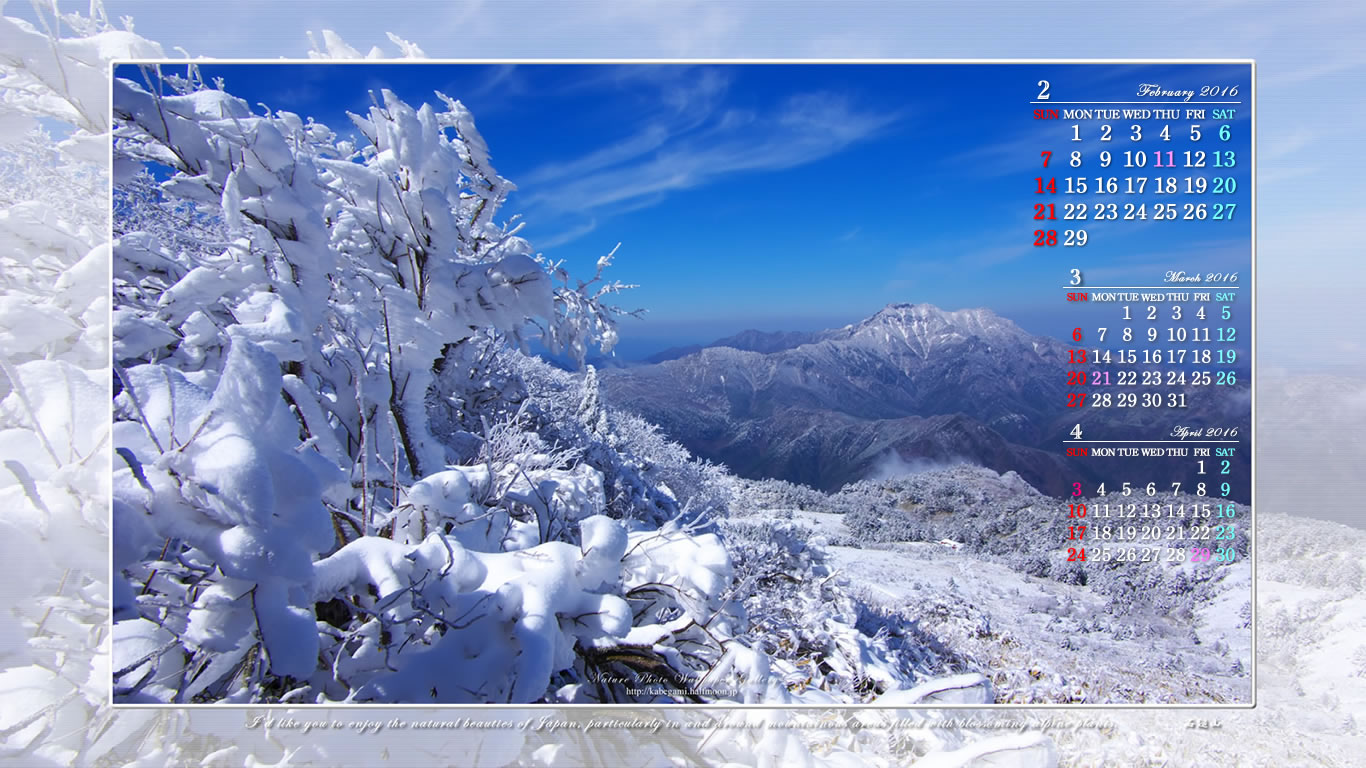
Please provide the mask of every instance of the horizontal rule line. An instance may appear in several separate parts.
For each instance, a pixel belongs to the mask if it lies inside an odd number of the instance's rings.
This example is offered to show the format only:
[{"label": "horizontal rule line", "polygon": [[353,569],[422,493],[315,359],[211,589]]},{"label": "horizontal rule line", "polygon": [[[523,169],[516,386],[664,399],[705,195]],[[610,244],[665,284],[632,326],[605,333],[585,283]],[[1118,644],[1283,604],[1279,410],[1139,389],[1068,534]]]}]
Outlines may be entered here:
[{"label": "horizontal rule line", "polygon": [[1070,290],[1126,290],[1177,290],[1190,291],[1194,289],[1205,288],[1217,288],[1221,290],[1230,290],[1240,288],[1238,286],[1204,285],[1179,287],[1175,286],[1065,286],[1061,287]]},{"label": "horizontal rule line", "polygon": [[1042,105],[1055,104],[1186,104],[1190,105],[1211,104],[1241,104],[1241,101],[1200,101],[1196,102],[1178,101],[1031,101],[1030,104]]},{"label": "horizontal rule line", "polygon": [[1238,440],[1184,440],[1175,439],[1171,440],[1072,440],[1062,441],[1065,443],[1238,443],[1242,441]]}]

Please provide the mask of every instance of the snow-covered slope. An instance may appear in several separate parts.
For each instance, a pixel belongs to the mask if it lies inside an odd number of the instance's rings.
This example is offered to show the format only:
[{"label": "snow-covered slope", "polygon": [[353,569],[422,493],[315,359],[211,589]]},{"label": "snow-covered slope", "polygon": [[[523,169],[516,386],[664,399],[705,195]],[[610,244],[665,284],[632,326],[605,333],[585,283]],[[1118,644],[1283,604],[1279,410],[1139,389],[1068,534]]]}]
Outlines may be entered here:
[{"label": "snow-covered slope", "polygon": [[[810,539],[828,541],[829,568],[858,599],[913,625],[931,647],[947,650],[958,665],[989,677],[998,703],[1112,703],[1249,702],[1251,694],[1250,562],[1245,559],[1221,567],[1168,563],[1067,563],[1064,535],[1053,503],[1014,478],[978,468],[959,467],[933,471],[889,483],[863,483],[831,497],[813,497],[798,507],[757,510],[751,520],[807,527]],[[1247,541],[1236,542],[1245,558]]]}]

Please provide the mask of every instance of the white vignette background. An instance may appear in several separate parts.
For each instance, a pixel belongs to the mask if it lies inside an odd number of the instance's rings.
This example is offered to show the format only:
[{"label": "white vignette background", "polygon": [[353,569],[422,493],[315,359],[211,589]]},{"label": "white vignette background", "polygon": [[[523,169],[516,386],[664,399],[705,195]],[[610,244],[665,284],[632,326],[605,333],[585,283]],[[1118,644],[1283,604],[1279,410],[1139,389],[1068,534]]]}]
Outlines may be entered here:
[{"label": "white vignette background", "polygon": [[[108,18],[132,17],[136,32],[171,55],[257,58],[355,55],[376,45],[390,56],[404,51],[385,31],[416,43],[429,57],[522,58],[734,57],[1257,58],[1259,196],[1258,708],[1251,710],[742,711],[729,714],[756,727],[712,729],[697,710],[251,709],[112,709],[107,705],[106,562],[88,562],[106,537],[107,481],[94,479],[108,461],[102,423],[86,423],[70,440],[101,448],[47,477],[0,480],[0,551],[11,574],[0,589],[0,761],[18,765],[906,765],[1351,765],[1366,749],[1366,550],[1360,435],[1366,428],[1366,349],[1355,330],[1366,328],[1361,242],[1366,242],[1366,155],[1357,148],[1366,124],[1366,7],[1340,3],[1209,3],[1194,9],[1168,1],[1106,6],[1088,3],[682,2],[623,4],[600,2],[202,4],[110,1]],[[28,297],[59,306],[65,297],[107,293],[107,232],[87,233],[89,249],[48,283],[28,286]],[[402,720],[531,722],[531,728],[393,729],[361,733],[358,724]],[[17,338],[30,317],[11,309],[12,285],[0,286],[0,342]],[[28,247],[18,211],[0,210],[0,250]],[[342,729],[261,728],[257,716],[341,722]],[[71,42],[32,54],[89,61],[91,47]],[[659,728],[590,727],[595,718],[652,720]],[[0,460],[26,462],[22,441],[0,440]],[[35,9],[11,2],[3,14],[36,21]],[[10,75],[20,61],[0,52],[0,73]],[[0,120],[0,137],[10,140],[22,124]],[[92,384],[107,387],[108,368],[89,370]],[[107,320],[87,323],[87,334],[108,336]],[[1189,728],[1192,718],[1219,721],[1219,728]],[[977,718],[979,728],[950,723],[949,718]],[[57,502],[44,495],[54,482],[64,494]],[[562,727],[537,729],[544,717]],[[5,361],[7,377],[22,355]]]}]

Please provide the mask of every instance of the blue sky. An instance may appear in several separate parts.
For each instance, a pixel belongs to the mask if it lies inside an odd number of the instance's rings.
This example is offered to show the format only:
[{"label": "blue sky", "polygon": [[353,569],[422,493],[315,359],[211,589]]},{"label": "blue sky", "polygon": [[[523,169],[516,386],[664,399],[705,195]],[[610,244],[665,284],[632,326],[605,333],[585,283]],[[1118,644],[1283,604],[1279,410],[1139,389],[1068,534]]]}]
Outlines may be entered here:
[{"label": "blue sky", "polygon": [[[1073,266],[1085,267],[1093,285],[1151,285],[1170,267],[1248,271],[1249,257],[1247,69],[1246,65],[683,65],[226,64],[202,66],[206,78],[223,77],[226,89],[250,102],[314,117],[337,130],[350,130],[345,111],[364,112],[371,91],[389,88],[411,103],[433,101],[436,89],[462,100],[472,110],[500,172],[519,186],[503,212],[523,214],[534,247],[586,277],[599,256],[622,244],[610,276],[639,285],[622,303],[648,310],[643,321],[626,320],[622,355],[631,359],[673,344],[708,341],[747,328],[785,330],[829,327],[859,320],[890,302],[927,302],[949,309],[986,306],[1037,332],[1061,336],[1073,325],[1077,312],[1056,299],[1062,279]],[[1034,195],[1043,149],[1056,153],[1046,177],[1159,175],[1163,172],[1120,169],[1123,150],[1217,149],[1241,156],[1239,192],[1218,199],[1239,203],[1245,214],[1231,222],[1054,222],[1055,229],[1086,228],[1090,239],[1086,248],[1033,247],[1034,203],[1047,198],[1061,214],[1065,202],[1141,201],[1135,196]],[[1053,101],[1137,101],[1138,82],[1185,88],[1214,84],[1242,86],[1239,118],[1202,121],[1205,136],[1197,146],[1186,138],[1190,120],[1172,120],[1172,142],[1155,136],[1166,121],[1140,120],[1148,134],[1138,145],[1127,140],[1132,120],[1113,120],[1116,141],[1100,143],[1098,120],[1082,124],[1087,140],[1072,143],[1071,121],[1033,120],[1040,79],[1050,80]],[[1083,168],[1066,167],[1067,152],[1084,150]],[[1196,196],[1157,197],[1147,193],[1141,202],[1194,201]],[[1110,148],[1115,164],[1102,171],[1096,152]],[[1231,125],[1230,141],[1217,141],[1218,125]],[[1178,169],[1162,175],[1217,175]]]},{"label": "blue sky", "polygon": [[[1361,302],[1361,243],[1366,241],[1366,154],[1359,151],[1366,101],[1355,97],[1366,77],[1366,5],[1338,0],[1226,0],[1208,3],[1167,0],[1107,4],[1102,14],[1075,0],[886,3],[882,0],[807,1],[803,0],[677,0],[636,3],[544,0],[508,2],[403,0],[386,4],[381,16],[371,3],[328,0],[206,2],[185,14],[183,5],[160,0],[106,0],[109,18],[131,17],[139,34],[160,42],[169,55],[251,58],[306,58],[325,28],[364,53],[374,47],[389,57],[401,54],[386,33],[416,42],[429,57],[518,59],[679,57],[684,58],[1059,58],[1255,58],[1259,107],[1258,335],[1260,368],[1266,372],[1320,370],[1366,373],[1366,339],[1345,330],[1366,327],[1366,302]],[[29,4],[10,2],[4,12],[31,18]],[[623,244],[622,267],[638,244]],[[62,3],[74,11],[89,8],[83,1]],[[493,147],[500,159],[509,151]]]}]

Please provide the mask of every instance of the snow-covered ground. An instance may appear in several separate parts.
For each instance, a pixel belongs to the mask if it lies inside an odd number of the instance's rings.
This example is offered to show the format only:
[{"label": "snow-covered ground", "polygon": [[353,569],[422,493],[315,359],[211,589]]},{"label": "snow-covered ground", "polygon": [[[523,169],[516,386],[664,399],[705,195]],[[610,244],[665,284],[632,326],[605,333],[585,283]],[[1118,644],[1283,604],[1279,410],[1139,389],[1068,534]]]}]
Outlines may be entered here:
[{"label": "snow-covered ground", "polygon": [[1366,747],[1366,587],[1361,578],[1366,561],[1366,533],[1339,524],[1279,514],[1259,516],[1257,705],[1255,709],[1192,711],[1127,711],[1113,718],[1117,727],[1110,729],[1057,729],[1051,733],[1067,766],[1145,765],[1328,766],[1343,768],[1362,765]]},{"label": "snow-covered ground", "polygon": [[[904,614],[992,679],[998,703],[1208,703],[1249,701],[1250,676],[1231,672],[1237,661],[1245,671],[1250,667],[1250,636],[1237,611],[1249,597],[1250,563],[1226,568],[1219,594],[1191,616],[1110,616],[1106,611],[1107,599],[1088,588],[1024,574],[942,543],[902,542],[874,549],[830,545],[831,567],[856,595]],[[812,527],[813,533],[837,542],[846,537],[841,514],[792,510],[777,514]]]}]

